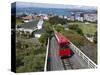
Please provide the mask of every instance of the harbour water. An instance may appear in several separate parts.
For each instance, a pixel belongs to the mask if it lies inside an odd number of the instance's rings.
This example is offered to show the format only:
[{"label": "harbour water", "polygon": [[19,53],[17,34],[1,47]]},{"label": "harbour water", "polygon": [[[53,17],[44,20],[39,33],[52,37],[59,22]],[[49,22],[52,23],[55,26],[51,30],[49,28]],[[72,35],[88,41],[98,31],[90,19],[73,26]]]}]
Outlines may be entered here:
[{"label": "harbour water", "polygon": [[87,10],[89,11],[83,10],[70,9],[60,8],[45,8],[31,7],[20,7],[22,8],[16,7],[16,13],[18,14],[25,13],[30,14],[34,13],[41,14],[51,14],[60,15],[69,16],[73,13],[80,13],[89,12],[93,12],[95,11]]}]

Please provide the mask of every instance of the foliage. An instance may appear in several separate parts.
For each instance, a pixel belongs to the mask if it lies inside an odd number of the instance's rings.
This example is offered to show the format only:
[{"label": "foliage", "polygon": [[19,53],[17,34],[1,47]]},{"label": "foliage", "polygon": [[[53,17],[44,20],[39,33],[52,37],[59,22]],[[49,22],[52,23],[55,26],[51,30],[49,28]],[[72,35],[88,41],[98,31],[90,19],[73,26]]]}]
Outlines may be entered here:
[{"label": "foliage", "polygon": [[58,24],[63,24],[61,25],[66,24],[66,20],[58,17],[59,16],[53,16],[55,17],[52,17],[49,19],[49,23],[50,21],[51,25]]},{"label": "foliage", "polygon": [[22,31],[16,31],[16,34],[19,38],[19,36],[23,38],[27,38],[27,39],[31,38],[35,36],[33,31],[32,33],[31,33],[27,31],[26,32]]},{"label": "foliage", "polygon": [[95,32],[94,37],[93,41],[94,39],[94,43],[98,44],[97,43],[97,32]]},{"label": "foliage", "polygon": [[23,20],[20,18],[16,18],[16,25],[19,25],[23,23]]},{"label": "foliage", "polygon": [[77,24],[72,24],[74,25],[69,25],[68,28],[74,30],[76,30],[78,26]]},{"label": "foliage", "polygon": [[63,33],[66,37],[67,38],[73,43],[77,46],[83,46],[86,41],[83,36],[81,36],[72,30],[65,30],[60,32]]},{"label": "foliage", "polygon": [[31,55],[24,57],[23,61],[24,63],[24,65],[19,67],[17,70],[17,72],[28,72],[39,71],[43,71],[44,64],[43,66],[45,59],[44,61],[45,54],[40,54],[36,55]]},{"label": "foliage", "polygon": [[59,24],[54,26],[56,30],[56,31],[60,32],[64,30],[64,27],[61,25]]},{"label": "foliage", "polygon": [[81,29],[79,28],[77,24],[73,25],[75,24],[71,25],[69,25],[68,28],[74,30],[79,34],[83,35],[83,33]]},{"label": "foliage", "polygon": [[79,28],[77,28],[76,31],[77,33],[83,35],[83,33],[81,29]]},{"label": "foliage", "polygon": [[47,34],[49,33],[43,33],[39,39],[39,42],[43,45],[47,44],[46,43],[46,39],[47,40],[49,35]]},{"label": "foliage", "polygon": [[52,25],[47,21],[45,23],[44,30],[45,28],[45,33],[48,33],[48,37],[52,37],[53,31]]},{"label": "foliage", "polygon": [[45,58],[46,47],[41,45],[41,44],[28,41],[25,40],[29,40],[24,38],[22,39],[24,40],[18,39],[16,43],[16,49],[17,47],[16,52],[16,72],[26,72],[39,71],[43,71],[44,66]]},{"label": "foliage", "polygon": [[86,22],[81,22],[75,21],[77,22],[68,22],[68,25],[74,25],[72,24],[77,25],[78,25],[78,26],[86,36],[86,34],[90,34],[94,35],[94,34],[97,30],[97,23],[90,23],[89,21],[87,25]]},{"label": "foliage", "polygon": [[45,25],[44,28],[45,32],[43,33],[39,39],[40,43],[42,43],[42,45],[46,45],[47,43],[47,39],[52,37],[53,35],[53,30],[51,24],[47,21],[45,21]]}]

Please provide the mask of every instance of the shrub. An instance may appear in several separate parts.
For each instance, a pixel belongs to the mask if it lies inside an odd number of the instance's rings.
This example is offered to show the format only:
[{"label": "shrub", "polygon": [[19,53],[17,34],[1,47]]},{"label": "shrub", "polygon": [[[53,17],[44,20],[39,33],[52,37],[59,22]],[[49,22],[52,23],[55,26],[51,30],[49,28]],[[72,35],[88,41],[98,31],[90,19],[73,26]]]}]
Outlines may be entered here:
[{"label": "shrub", "polygon": [[69,25],[68,28],[73,30],[77,32],[79,34],[83,35],[83,33],[81,29],[79,28],[77,24],[72,24],[74,25]]}]

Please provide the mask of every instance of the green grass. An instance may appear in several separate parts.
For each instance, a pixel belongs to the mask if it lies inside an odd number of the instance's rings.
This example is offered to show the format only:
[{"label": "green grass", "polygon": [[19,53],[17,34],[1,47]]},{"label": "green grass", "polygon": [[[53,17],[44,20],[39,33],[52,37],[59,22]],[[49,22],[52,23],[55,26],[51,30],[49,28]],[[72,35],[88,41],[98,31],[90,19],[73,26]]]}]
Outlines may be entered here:
[{"label": "green grass", "polygon": [[73,43],[77,46],[79,47],[84,45],[85,43],[86,42],[87,42],[85,38],[82,36],[78,34],[76,34],[78,33],[72,30],[65,30],[60,32],[63,33],[66,38],[67,38]]},{"label": "green grass", "polygon": [[22,24],[22,19],[20,19],[16,18],[16,25],[18,25]]},{"label": "green grass", "polygon": [[67,23],[71,25],[72,24],[76,24],[80,27],[78,28],[81,28],[84,34],[90,34],[95,35],[93,34],[97,31],[97,27],[96,23],[92,23],[86,24],[82,22],[76,22],[72,23]]}]

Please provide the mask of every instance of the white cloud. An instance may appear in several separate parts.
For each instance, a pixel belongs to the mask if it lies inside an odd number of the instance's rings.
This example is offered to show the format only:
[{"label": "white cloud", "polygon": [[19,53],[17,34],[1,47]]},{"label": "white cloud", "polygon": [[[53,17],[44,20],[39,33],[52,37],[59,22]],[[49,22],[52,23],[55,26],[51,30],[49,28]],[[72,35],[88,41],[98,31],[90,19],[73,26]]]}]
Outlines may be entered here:
[{"label": "white cloud", "polygon": [[95,1],[97,0],[9,0],[12,2],[18,1],[27,2],[31,2],[42,3],[46,3],[59,4],[66,4],[79,5],[83,5],[94,6],[99,5],[99,0]]}]

